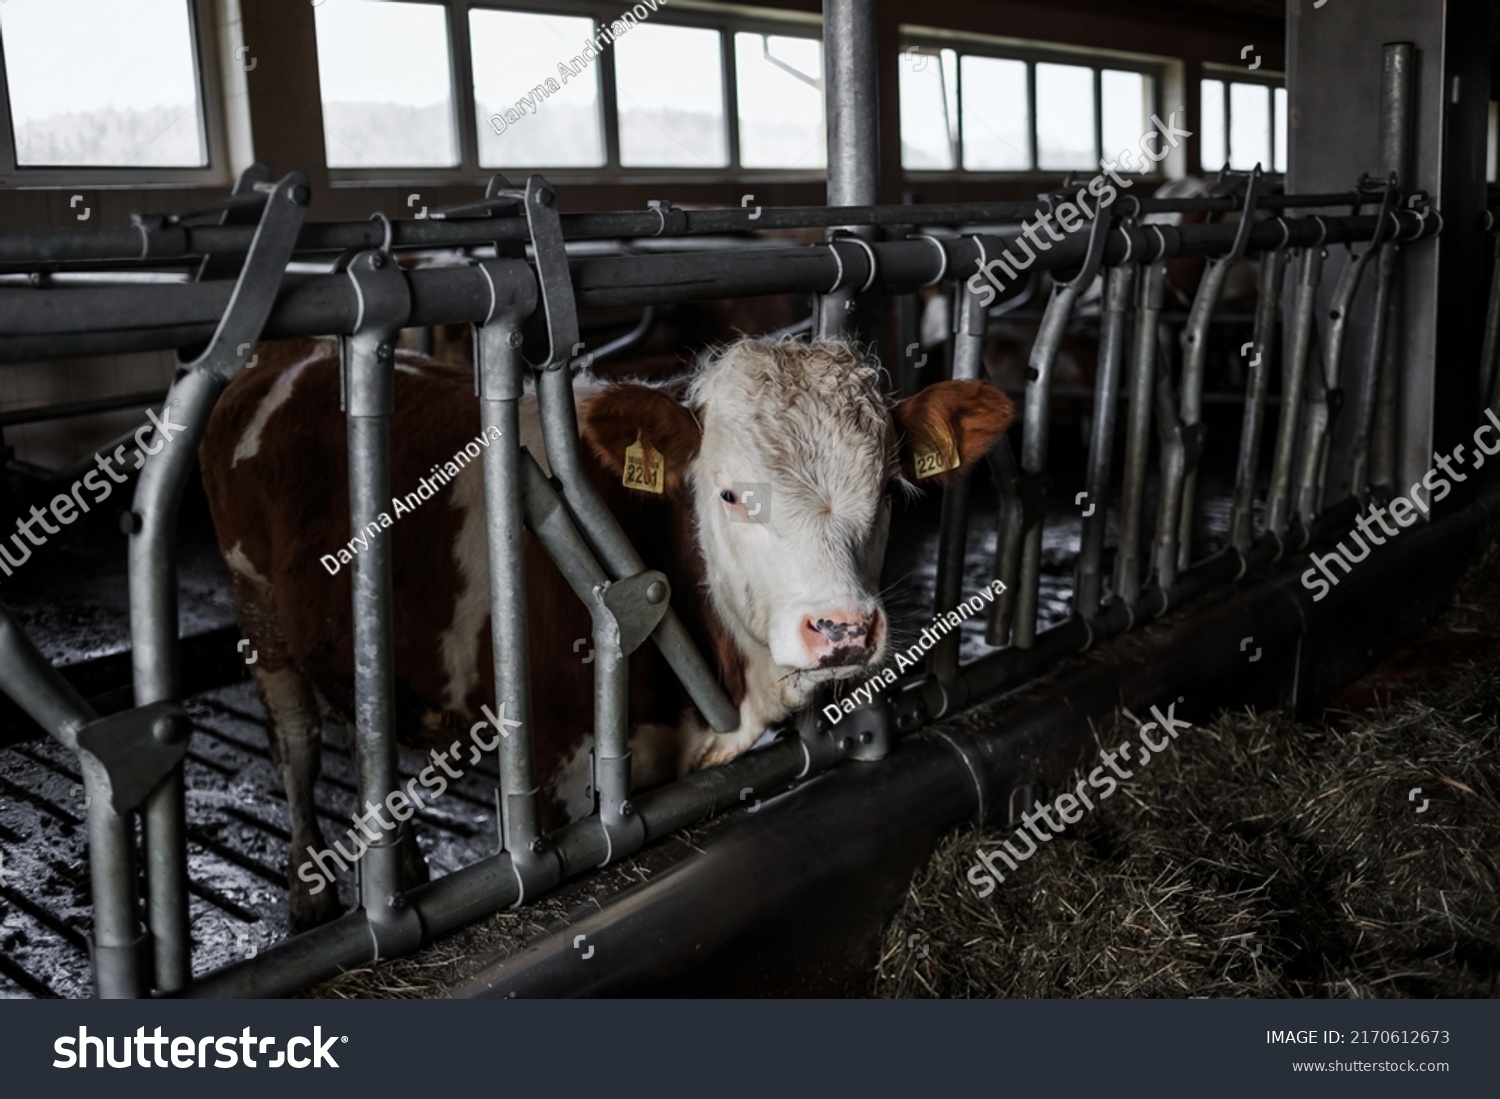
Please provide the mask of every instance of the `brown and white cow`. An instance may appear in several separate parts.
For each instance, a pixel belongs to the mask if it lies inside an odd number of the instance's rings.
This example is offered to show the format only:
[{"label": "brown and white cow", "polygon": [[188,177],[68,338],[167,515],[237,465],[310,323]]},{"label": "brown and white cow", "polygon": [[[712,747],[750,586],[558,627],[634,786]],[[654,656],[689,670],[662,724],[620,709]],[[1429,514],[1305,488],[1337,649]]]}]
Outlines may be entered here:
[{"label": "brown and white cow", "polygon": [[[889,629],[878,593],[892,482],[939,484],[980,459],[1012,420],[1011,402],[984,381],[941,382],[891,408],[878,387],[876,369],[846,342],[742,341],[729,346],[676,388],[618,383],[579,395],[586,467],[648,564],[671,578],[673,606],[716,668],[742,719],[737,733],[709,730],[654,647],[646,644],[631,660],[630,711],[635,784],[644,787],[741,755],[767,726],[809,703],[819,683],[872,671],[887,656]],[[200,451],[207,494],[245,633],[261,655],[252,669],[267,709],[273,756],[286,786],[293,822],[292,871],[302,851],[324,847],[313,803],[321,721],[315,688],[342,714],[352,709],[351,566],[331,572],[319,561],[349,542],[346,439],[335,346],[310,340],[259,346],[259,364],[232,383],[213,411]],[[405,745],[424,749],[448,745],[494,701],[482,463],[467,464],[428,501],[375,536],[392,538],[397,732]],[[591,811],[585,771],[592,729],[591,674],[573,643],[590,635],[589,616],[529,534],[526,547],[535,757],[545,828]],[[391,436],[391,491],[401,497],[481,432],[470,370],[403,355],[398,358]],[[637,442],[666,463],[660,495],[622,487],[626,450]],[[293,925],[303,928],[337,914],[332,889],[315,895],[291,872]],[[486,445],[525,445],[540,459],[533,408],[523,406],[522,438]],[[769,514],[749,515],[746,484],[759,487]],[[913,455],[941,474],[918,482]]]}]

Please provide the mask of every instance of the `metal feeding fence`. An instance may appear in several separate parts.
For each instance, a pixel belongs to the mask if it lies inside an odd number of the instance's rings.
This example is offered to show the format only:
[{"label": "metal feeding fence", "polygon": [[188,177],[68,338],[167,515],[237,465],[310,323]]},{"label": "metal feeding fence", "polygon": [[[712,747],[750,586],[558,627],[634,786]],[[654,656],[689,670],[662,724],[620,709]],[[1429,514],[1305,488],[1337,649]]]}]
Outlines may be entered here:
[{"label": "metal feeding fence", "polygon": [[[145,462],[128,520],[134,709],[101,718],[0,610],[0,680],[14,701],[79,758],[86,790],[95,987],[99,996],[284,994],[367,960],[401,955],[486,914],[523,902],[689,823],[847,760],[880,760],[904,733],[1033,677],[1059,660],[1283,559],[1349,519],[1348,504],[1326,509],[1330,427],[1341,406],[1357,423],[1353,477],[1361,493],[1390,483],[1396,435],[1383,319],[1361,362],[1344,362],[1345,330],[1360,281],[1374,278],[1378,317],[1388,312],[1398,249],[1436,237],[1443,220],[1386,181],[1336,194],[1265,194],[1258,168],[1226,193],[1203,199],[1122,198],[1034,260],[1055,277],[1029,361],[1019,455],[1003,439],[988,456],[1000,500],[993,576],[1005,586],[988,613],[989,655],[961,667],[956,632],[934,645],[925,669],[833,725],[811,706],[791,734],[732,763],[632,796],[626,703],[627,658],[643,643],[656,645],[715,730],[734,730],[740,717],[671,608],[667,578],[649,569],[584,475],[569,366],[579,344],[578,310],[781,293],[813,293],[817,338],[849,335],[873,298],[944,286],[956,301],[951,376],[977,379],[989,313],[970,277],[1020,238],[1015,227],[1061,202],[875,206],[869,159],[855,150],[873,117],[849,92],[874,73],[837,76],[849,59],[831,52],[831,206],[687,211],[659,201],[645,211],[560,215],[555,190],[537,174],[519,188],[496,175],[481,200],[418,220],[308,223],[306,179],[252,168],[225,200],[169,215],[139,215],[130,228],[0,233],[0,289],[0,363],[207,345],[179,370],[166,400],[190,445],[161,448]],[[484,427],[516,439],[524,380],[534,378],[550,479],[524,447],[487,447],[483,458],[497,702],[522,725],[498,747],[503,829],[500,853],[403,893],[395,844],[372,846],[362,865],[360,907],[338,920],[192,981],[182,763],[191,731],[178,676],[176,515],[212,407],[261,339],[332,334],[341,338],[353,531],[367,527],[388,500],[396,338],[403,327],[475,325],[476,391]],[[523,537],[530,530],[593,615],[596,809],[552,834],[541,832],[533,773]],[[1116,501],[1119,523],[1110,598],[1105,598],[1106,505],[1084,518],[1071,618],[1038,630],[1042,532],[1048,489],[1048,411],[1058,350],[1080,296],[1103,272],[1104,288],[1086,487],[1091,501]],[[1193,541],[1209,330],[1230,266],[1259,255],[1260,282],[1227,547],[1205,556]],[[381,804],[395,788],[390,541],[375,540],[353,574],[359,799]],[[833,231],[822,245],[600,254],[568,244],[816,227]],[[959,606],[971,494],[966,477],[944,490],[933,613]],[[1180,377],[1165,365],[1160,334],[1166,264],[1193,255],[1209,260],[1184,328]],[[1283,311],[1287,332],[1272,472],[1259,531],[1253,509],[1269,372]],[[1341,273],[1320,364],[1312,335],[1326,248],[1365,245]],[[393,254],[406,249],[483,250],[463,265],[403,270]],[[1143,554],[1152,424],[1159,439],[1155,529]],[[1146,214],[1190,212],[1239,220],[1178,226],[1145,223]],[[1122,386],[1124,468],[1112,470]],[[908,392],[916,379],[904,362],[895,383]],[[1349,214],[1294,216],[1349,204]],[[196,264],[193,277],[162,273]]]}]

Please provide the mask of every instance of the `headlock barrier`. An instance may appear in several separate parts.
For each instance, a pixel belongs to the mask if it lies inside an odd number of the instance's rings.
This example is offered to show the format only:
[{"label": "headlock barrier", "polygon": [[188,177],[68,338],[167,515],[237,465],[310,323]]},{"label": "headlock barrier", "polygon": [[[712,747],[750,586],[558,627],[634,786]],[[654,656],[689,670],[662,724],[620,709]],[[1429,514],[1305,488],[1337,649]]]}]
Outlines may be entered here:
[{"label": "headlock barrier", "polygon": [[[134,709],[100,718],[0,609],[0,685],[25,711],[79,758],[86,788],[95,988],[100,997],[284,995],[355,964],[410,952],[476,918],[528,900],[694,821],[850,760],[880,761],[901,737],[1204,594],[1252,577],[1282,576],[1324,532],[1344,532],[1358,506],[1393,495],[1398,358],[1389,352],[1391,290],[1403,251],[1422,248],[1444,231],[1442,215],[1395,179],[1361,180],[1342,194],[1271,194],[1259,171],[1226,174],[1206,199],[1154,199],[1123,193],[1032,260],[1053,279],[1028,367],[1019,449],[1003,438],[987,457],[1000,499],[992,584],[981,608],[992,653],[961,667],[956,629],[934,638],[922,667],[863,692],[852,712],[819,698],[779,740],[741,759],[632,796],[625,684],[630,654],[648,640],[658,648],[713,729],[733,731],[740,716],[672,609],[666,576],[649,570],[583,472],[570,368],[579,344],[578,309],[797,292],[816,294],[815,335],[852,335],[873,301],[937,286],[955,302],[951,377],[978,378],[993,293],[982,273],[999,257],[1019,254],[1024,224],[1054,212],[1075,188],[1029,203],[874,206],[864,134],[869,109],[848,93],[871,78],[871,42],[830,58],[837,94],[849,98],[830,137],[830,206],[684,211],[663,200],[645,211],[560,215],[556,190],[539,174],[517,187],[497,174],[480,200],[420,219],[309,223],[307,180],[251,167],[225,200],[172,214],[139,215],[130,228],[0,233],[0,363],[202,346],[178,371],[165,405],[186,441],[147,458],[128,518]],[[191,978],[183,762],[191,730],[179,685],[175,517],[212,408],[261,340],[314,334],[341,339],[353,534],[370,525],[389,499],[395,339],[403,327],[474,325],[476,394],[486,435],[517,440],[524,381],[535,381],[545,455],[511,444],[483,449],[497,709],[520,725],[499,743],[503,850],[435,881],[403,892],[397,845],[376,843],[363,860],[359,909],[195,981]],[[534,534],[592,615],[595,691],[595,811],[548,835],[540,827],[532,754],[523,531]],[[1038,609],[1053,373],[1064,332],[1097,275],[1103,282],[1086,488],[1096,505],[1083,521],[1070,618],[1043,630]],[[1230,267],[1257,257],[1260,278],[1227,545],[1211,553],[1195,542],[1208,337]],[[393,716],[391,540],[373,539],[353,575],[359,799],[381,804],[398,784]],[[960,607],[971,485],[962,477],[944,491],[933,617]],[[1209,261],[1181,333],[1181,372],[1171,370],[1160,333],[1166,265],[1185,256]],[[825,244],[695,248],[691,238],[814,226],[831,230]],[[1483,405],[1500,412],[1500,276],[1494,281],[1486,333]],[[1348,247],[1320,354],[1313,332],[1325,255]],[[1345,335],[1356,293],[1374,282],[1375,333],[1356,358]],[[462,265],[404,269],[394,257],[411,249],[465,250]],[[1329,437],[1338,416],[1356,420],[1350,469],[1333,471]],[[1257,522],[1259,439],[1274,418],[1274,455]],[[634,253],[578,244],[642,239],[681,245]],[[1148,223],[1149,214],[1205,214],[1205,224]],[[1118,514],[1112,576],[1106,576],[1107,515]],[[1272,407],[1267,384],[1273,359],[1282,362],[1281,399]],[[903,360],[891,385],[909,392],[916,378]],[[1162,455],[1154,478],[1148,465],[1153,429]],[[1326,485],[1353,483],[1352,497],[1332,499]],[[1119,434],[1124,468],[1111,469]]]}]

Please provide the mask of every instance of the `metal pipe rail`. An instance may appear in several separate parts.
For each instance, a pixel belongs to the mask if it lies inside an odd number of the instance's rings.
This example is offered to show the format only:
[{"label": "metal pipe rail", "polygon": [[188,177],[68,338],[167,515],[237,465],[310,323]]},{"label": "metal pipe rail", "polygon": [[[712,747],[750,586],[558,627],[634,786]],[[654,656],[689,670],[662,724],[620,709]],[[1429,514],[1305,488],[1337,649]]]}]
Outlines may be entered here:
[{"label": "metal pipe rail", "polygon": [[[666,203],[649,210],[560,215],[565,240],[674,237],[843,226],[909,227],[913,225],[971,227],[1031,220],[1046,207],[1034,201],[921,205],[865,205],[809,207],[762,207],[759,216],[742,208],[683,210]],[[89,262],[176,264],[209,256],[238,257],[248,252],[254,226],[173,224],[162,226],[0,232],[0,267],[9,268]],[[524,242],[530,239],[525,217],[433,217],[391,221],[391,249],[451,249],[494,245],[497,241]],[[383,228],[369,221],[308,223],[298,236],[293,254],[335,254],[384,247]],[[1201,212],[1231,214],[1243,208],[1240,196],[1139,200],[1140,213]],[[1258,200],[1258,208],[1278,210],[1337,208],[1359,204],[1362,197],[1356,192],[1268,196]]]},{"label": "metal pipe rail", "polygon": [[[0,289],[0,363],[38,361],[101,353],[158,350],[189,345],[211,336],[233,293],[232,281],[58,289]],[[870,280],[869,260],[861,249],[813,245],[769,250],[569,258],[576,303],[580,308],[630,307],[777,293],[822,292],[839,283]],[[872,285],[888,292],[907,292],[945,277],[973,277],[987,256],[1000,254],[1016,237],[983,236],[877,242],[869,246],[876,262]],[[358,311],[358,295],[342,275],[287,276],[262,333],[266,339],[352,331]],[[481,322],[489,309],[490,285],[476,266],[404,271],[413,302],[407,324],[414,327]],[[1206,226],[1114,226],[1103,243],[1101,265],[1212,254],[1231,245],[1239,226]],[[1247,251],[1369,241],[1381,218],[1362,216],[1257,221],[1248,234]],[[1085,258],[1088,233],[1084,229],[1037,256],[1033,267],[1054,272],[1078,266]],[[1440,219],[1401,209],[1388,215],[1394,236],[1407,242],[1430,238],[1439,231]]]}]

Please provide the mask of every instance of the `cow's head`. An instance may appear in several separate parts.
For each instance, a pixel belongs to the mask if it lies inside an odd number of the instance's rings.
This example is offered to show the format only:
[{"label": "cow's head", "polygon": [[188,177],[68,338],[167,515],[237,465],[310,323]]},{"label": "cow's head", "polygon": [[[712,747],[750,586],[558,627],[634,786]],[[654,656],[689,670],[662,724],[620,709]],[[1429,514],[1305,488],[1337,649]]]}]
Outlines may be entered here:
[{"label": "cow's head", "polygon": [[942,381],[891,407],[881,394],[875,368],[849,343],[741,340],[702,367],[689,388],[685,403],[658,389],[632,384],[611,386],[592,400],[585,412],[585,434],[601,461],[631,487],[675,497],[693,506],[710,598],[749,661],[769,654],[787,708],[801,705],[820,680],[855,675],[885,659],[890,631],[878,593],[889,518],[888,490],[893,483],[941,484],[981,459],[1012,419],[1012,405],[1002,392],[981,381]]}]

